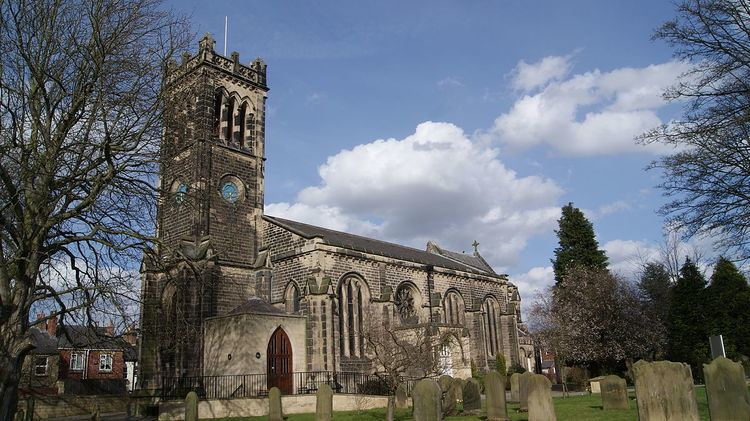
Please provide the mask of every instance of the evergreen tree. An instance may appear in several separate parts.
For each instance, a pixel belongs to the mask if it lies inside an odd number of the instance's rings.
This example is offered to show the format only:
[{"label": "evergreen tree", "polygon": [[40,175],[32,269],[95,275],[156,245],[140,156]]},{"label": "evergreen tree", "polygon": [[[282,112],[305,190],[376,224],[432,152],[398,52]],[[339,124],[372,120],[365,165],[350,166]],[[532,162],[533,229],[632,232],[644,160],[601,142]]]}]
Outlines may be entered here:
[{"label": "evergreen tree", "polygon": [[[670,304],[671,287],[672,287],[669,273],[663,264],[657,263],[647,263],[637,284],[642,307],[644,312],[660,330],[666,329],[668,322]],[[652,351],[650,357],[654,359],[663,358],[665,341],[654,341]]]},{"label": "evergreen tree", "polygon": [[559,245],[554,251],[555,257],[552,261],[557,286],[565,277],[569,269],[575,266],[593,270],[606,270],[608,262],[605,252],[599,249],[599,245],[595,237],[592,223],[586,218],[581,210],[574,207],[571,202],[562,208],[562,217],[558,220],[559,229],[555,231],[559,239]]},{"label": "evergreen tree", "polygon": [[694,376],[697,380],[702,380],[702,364],[709,361],[710,357],[708,338],[709,333],[706,298],[706,280],[697,267],[688,257],[680,270],[680,275],[672,290],[671,305],[669,309],[668,338],[669,360],[688,363],[691,367]]},{"label": "evergreen tree", "polygon": [[732,262],[721,256],[715,267],[707,293],[708,315],[710,319],[710,335],[723,335],[725,349],[728,357],[736,358],[740,355],[750,355],[750,288],[746,279]]}]

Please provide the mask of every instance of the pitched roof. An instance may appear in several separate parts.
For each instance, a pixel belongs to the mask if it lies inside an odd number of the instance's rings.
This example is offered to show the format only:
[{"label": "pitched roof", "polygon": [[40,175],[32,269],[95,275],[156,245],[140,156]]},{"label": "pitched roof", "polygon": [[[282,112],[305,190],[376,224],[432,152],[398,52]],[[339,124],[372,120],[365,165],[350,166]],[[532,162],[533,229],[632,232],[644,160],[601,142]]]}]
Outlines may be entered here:
[{"label": "pitched roof", "polygon": [[432,242],[428,242],[428,251],[438,254],[472,267],[478,268],[490,273],[495,273],[493,269],[489,265],[476,251],[474,254],[460,253],[447,250],[440,247],[436,244]]},{"label": "pitched roof", "polygon": [[258,297],[251,297],[251,298],[228,313],[229,315],[250,313],[255,314],[286,314],[285,312],[262,299]]},{"label": "pitched roof", "polygon": [[35,348],[32,352],[36,354],[58,354],[57,338],[49,335],[46,330],[41,330],[36,327],[31,327],[29,330],[30,341]]},{"label": "pitched roof", "polygon": [[[315,238],[322,238],[326,244],[349,249],[361,252],[368,253],[429,265],[450,269],[475,273],[490,276],[498,276],[480,257],[481,261],[469,256],[458,253],[450,252],[452,257],[383,241],[311,225],[272,216],[264,215],[266,220],[308,239]],[[466,258],[454,258],[457,256],[466,256]]]}]

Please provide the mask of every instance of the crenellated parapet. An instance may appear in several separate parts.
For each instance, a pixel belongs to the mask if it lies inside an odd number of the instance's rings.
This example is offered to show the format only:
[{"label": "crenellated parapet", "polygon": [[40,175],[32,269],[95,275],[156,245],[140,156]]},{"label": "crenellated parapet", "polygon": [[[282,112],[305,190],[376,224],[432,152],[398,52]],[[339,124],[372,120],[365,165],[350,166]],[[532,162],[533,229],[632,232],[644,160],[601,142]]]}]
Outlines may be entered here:
[{"label": "crenellated parapet", "polygon": [[183,53],[180,64],[175,60],[171,60],[167,66],[166,82],[169,86],[201,66],[206,65],[212,68],[231,75],[240,80],[267,91],[268,89],[266,75],[267,65],[261,58],[257,58],[247,65],[239,63],[239,53],[233,51],[229,59],[215,52],[215,41],[210,33],[206,33],[199,43],[199,48],[196,55],[192,56],[188,53]]}]

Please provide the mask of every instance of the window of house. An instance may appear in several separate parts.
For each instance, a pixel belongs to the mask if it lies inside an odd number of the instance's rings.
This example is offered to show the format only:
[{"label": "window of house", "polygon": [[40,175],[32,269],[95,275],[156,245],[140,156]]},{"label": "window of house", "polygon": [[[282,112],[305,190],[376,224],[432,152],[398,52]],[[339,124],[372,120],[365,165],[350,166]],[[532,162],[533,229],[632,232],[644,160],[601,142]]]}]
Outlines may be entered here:
[{"label": "window of house", "polygon": [[48,367],[48,356],[38,356],[34,358],[34,372],[36,376],[46,376]]},{"label": "window of house", "polygon": [[83,354],[79,353],[72,353],[70,359],[70,369],[73,371],[79,371],[83,370],[83,363],[84,359]]},{"label": "window of house", "polygon": [[100,357],[100,362],[99,371],[103,371],[107,372],[112,371],[112,355],[110,354],[101,354]]}]

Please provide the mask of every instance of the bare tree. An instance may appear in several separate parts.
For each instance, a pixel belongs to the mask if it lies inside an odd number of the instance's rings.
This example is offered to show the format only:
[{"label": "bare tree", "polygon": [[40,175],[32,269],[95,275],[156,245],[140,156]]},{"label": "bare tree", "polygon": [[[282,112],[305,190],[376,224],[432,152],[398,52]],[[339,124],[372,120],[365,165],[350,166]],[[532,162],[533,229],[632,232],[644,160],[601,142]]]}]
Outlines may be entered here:
[{"label": "bare tree", "polygon": [[650,166],[664,172],[660,187],[672,200],[660,209],[688,236],[699,235],[719,235],[725,248],[740,258],[750,258],[750,185],[747,181],[750,176],[750,70],[750,3],[745,0],[684,0],[678,6],[676,18],[663,24],[655,33],[654,38],[665,40],[674,47],[676,58],[694,63],[692,69],[682,76],[678,83],[665,93],[666,99],[687,101],[682,118],[644,134],[641,139],[645,142],[658,142],[678,147],[677,151],[653,162]]},{"label": "bare tree", "polygon": [[184,20],[163,9],[158,0],[98,0],[87,2],[56,0],[0,0],[0,420],[12,420],[16,409],[20,366],[33,346],[29,339],[29,313],[39,306],[46,306],[50,317],[59,317],[63,325],[72,319],[87,323],[131,316],[137,310],[138,264],[142,251],[152,246],[157,192],[155,188],[162,123],[161,83],[165,61],[188,44],[189,32]]}]

